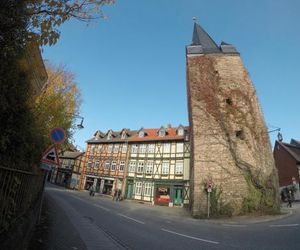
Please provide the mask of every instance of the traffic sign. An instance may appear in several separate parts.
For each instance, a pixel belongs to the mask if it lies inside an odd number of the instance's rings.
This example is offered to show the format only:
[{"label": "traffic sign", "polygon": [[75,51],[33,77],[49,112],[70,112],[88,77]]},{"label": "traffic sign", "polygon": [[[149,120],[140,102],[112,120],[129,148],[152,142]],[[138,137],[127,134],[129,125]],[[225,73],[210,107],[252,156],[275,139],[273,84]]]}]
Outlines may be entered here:
[{"label": "traffic sign", "polygon": [[60,163],[59,158],[57,152],[56,146],[54,145],[51,146],[45,151],[41,160],[41,162],[46,163],[54,164],[55,165],[59,165]]},{"label": "traffic sign", "polygon": [[65,140],[66,136],[65,132],[62,128],[56,127],[58,128],[54,128],[50,133],[50,137],[51,141],[52,141],[56,144],[60,144],[61,143]]}]

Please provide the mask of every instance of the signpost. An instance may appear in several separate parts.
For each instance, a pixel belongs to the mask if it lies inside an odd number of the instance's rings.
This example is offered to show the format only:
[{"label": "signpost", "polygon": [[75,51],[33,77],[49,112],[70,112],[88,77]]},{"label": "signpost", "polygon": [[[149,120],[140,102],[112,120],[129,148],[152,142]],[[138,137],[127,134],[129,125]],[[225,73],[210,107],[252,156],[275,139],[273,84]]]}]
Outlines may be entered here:
[{"label": "signpost", "polygon": [[210,180],[207,184],[207,188],[206,186],[208,197],[208,202],[207,200],[208,204],[208,208],[207,215],[209,219],[210,215],[210,193],[212,192],[212,188],[213,184]]}]

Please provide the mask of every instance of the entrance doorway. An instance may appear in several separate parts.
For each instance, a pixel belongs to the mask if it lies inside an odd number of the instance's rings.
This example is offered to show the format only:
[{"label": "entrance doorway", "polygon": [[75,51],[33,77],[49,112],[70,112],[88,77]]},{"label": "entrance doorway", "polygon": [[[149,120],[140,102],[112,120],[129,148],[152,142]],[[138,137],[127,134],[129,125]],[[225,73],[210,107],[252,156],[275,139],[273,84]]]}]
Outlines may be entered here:
[{"label": "entrance doorway", "polygon": [[182,190],[181,186],[179,189],[179,187],[175,187],[174,190],[174,205],[181,205],[182,203]]},{"label": "entrance doorway", "polygon": [[133,181],[132,183],[131,181],[127,183],[127,187],[126,198],[128,199],[132,199],[133,189]]}]

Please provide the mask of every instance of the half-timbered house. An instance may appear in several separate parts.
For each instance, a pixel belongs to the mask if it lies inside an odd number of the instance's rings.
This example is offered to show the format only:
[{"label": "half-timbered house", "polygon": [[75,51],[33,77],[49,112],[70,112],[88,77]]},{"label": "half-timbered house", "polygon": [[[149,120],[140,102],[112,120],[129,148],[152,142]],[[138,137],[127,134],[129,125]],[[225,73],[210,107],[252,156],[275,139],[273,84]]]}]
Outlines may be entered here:
[{"label": "half-timbered house", "polygon": [[110,130],[105,134],[98,130],[94,135],[94,137],[87,141],[87,145],[81,181],[81,189],[85,189],[88,190],[93,184],[96,188],[96,192],[99,193],[112,195],[116,189],[121,189],[124,194],[125,186],[124,181],[128,157],[128,138],[136,131],[131,131],[127,129],[123,129],[122,131],[115,132]]},{"label": "half-timbered house", "polygon": [[128,142],[130,146],[129,161],[126,184],[126,198],[150,202],[154,204],[165,205],[171,206],[188,204],[189,200],[189,168],[190,156],[188,132],[188,128],[181,126],[174,128],[169,125],[167,128],[163,127],[156,129],[146,129],[142,128],[135,134],[128,138]]}]

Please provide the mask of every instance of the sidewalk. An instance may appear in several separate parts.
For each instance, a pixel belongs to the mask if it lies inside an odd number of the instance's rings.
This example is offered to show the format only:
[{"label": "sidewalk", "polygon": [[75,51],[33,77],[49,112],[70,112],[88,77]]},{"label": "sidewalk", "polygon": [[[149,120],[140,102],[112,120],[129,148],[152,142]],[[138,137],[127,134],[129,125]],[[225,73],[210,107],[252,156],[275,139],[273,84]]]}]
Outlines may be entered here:
[{"label": "sidewalk", "polygon": [[68,218],[64,210],[60,208],[58,204],[50,197],[45,192],[43,203],[43,207],[40,225],[36,226],[34,234],[29,245],[28,250],[73,250],[86,250],[87,248],[73,225]]},{"label": "sidewalk", "polygon": [[271,221],[275,221],[289,216],[296,212],[300,211],[300,202],[294,202],[292,206],[292,208],[287,207],[287,203],[282,203],[281,206],[281,214],[275,215],[255,215],[235,216],[230,218],[218,219],[206,219],[205,221],[218,224],[225,224],[223,223],[230,224],[250,224],[266,222]]}]

